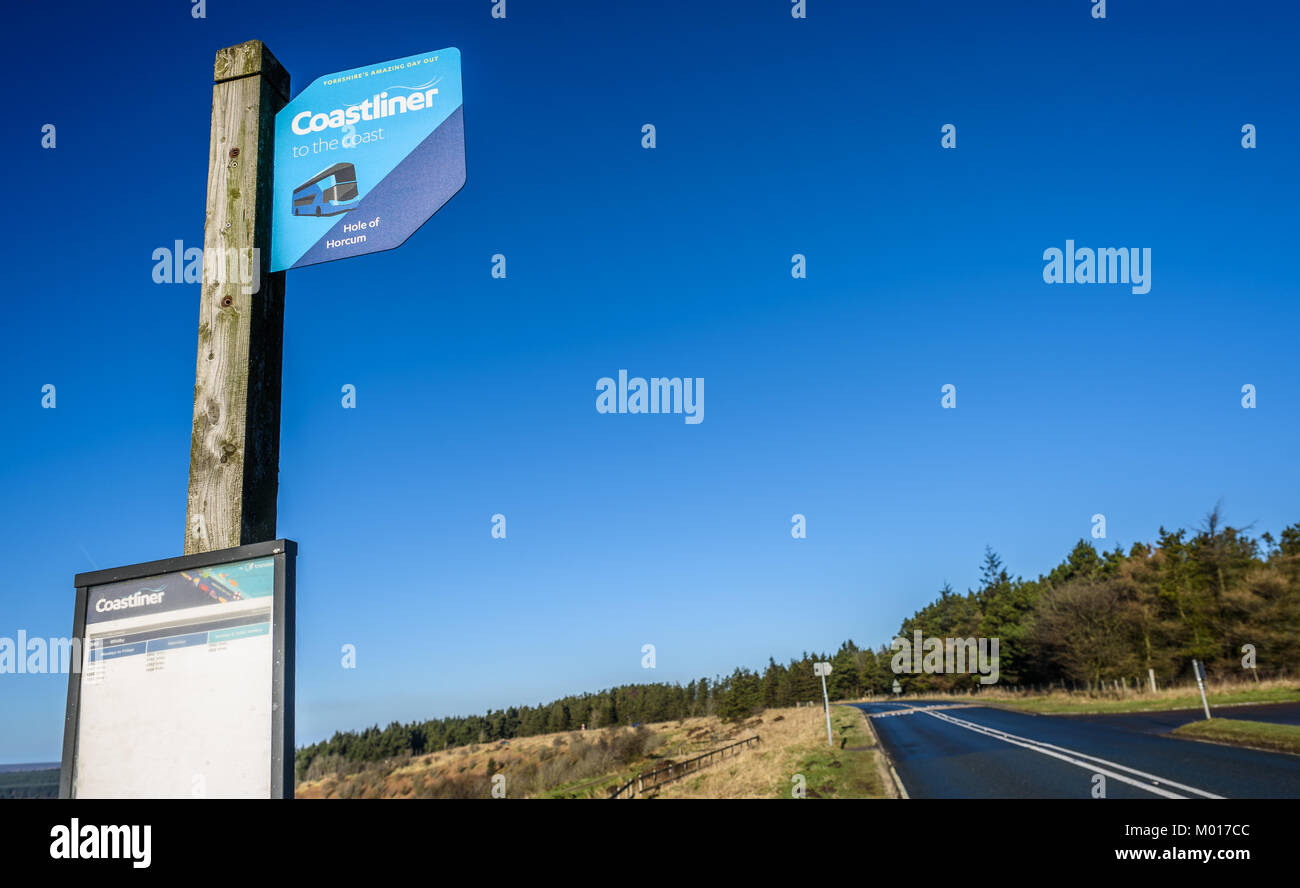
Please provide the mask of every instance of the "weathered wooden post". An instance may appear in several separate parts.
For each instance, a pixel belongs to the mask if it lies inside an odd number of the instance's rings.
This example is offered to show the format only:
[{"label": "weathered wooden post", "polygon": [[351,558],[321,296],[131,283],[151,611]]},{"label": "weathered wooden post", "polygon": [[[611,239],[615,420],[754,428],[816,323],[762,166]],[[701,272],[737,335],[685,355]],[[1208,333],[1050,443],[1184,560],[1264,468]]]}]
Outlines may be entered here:
[{"label": "weathered wooden post", "polygon": [[[270,273],[273,153],[275,113],[289,101],[289,74],[259,40],[219,49],[215,59],[204,242],[204,275],[200,307],[185,546],[186,555],[275,539],[284,305],[284,272]],[[233,273],[242,267],[251,274]]]}]

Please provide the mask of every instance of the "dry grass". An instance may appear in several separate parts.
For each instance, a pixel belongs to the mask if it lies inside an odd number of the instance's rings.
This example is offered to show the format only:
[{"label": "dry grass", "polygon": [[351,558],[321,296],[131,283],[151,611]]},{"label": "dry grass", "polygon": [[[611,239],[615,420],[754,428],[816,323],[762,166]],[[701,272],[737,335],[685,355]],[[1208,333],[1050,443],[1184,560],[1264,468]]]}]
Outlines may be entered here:
[{"label": "dry grass", "polygon": [[[664,787],[654,795],[659,798],[790,798],[793,774],[817,772],[811,781],[809,797],[849,795],[883,796],[885,791],[876,787],[879,781],[873,749],[854,752],[852,748],[874,745],[861,712],[843,707],[831,707],[837,737],[847,737],[848,753],[827,748],[824,710],[820,706],[769,710],[749,723],[762,739],[761,744],[700,773]],[[841,786],[835,785],[846,780],[861,781],[870,788]],[[862,768],[843,768],[848,759],[860,760]]]},{"label": "dry grass", "polygon": [[[637,773],[696,756],[758,733],[761,743],[690,777],[657,790],[658,797],[769,798],[789,796],[791,775],[818,768],[809,755],[826,755],[825,718],[821,706],[772,710],[739,723],[726,723],[715,717],[700,717],[646,726],[638,730],[627,727],[544,735],[476,745],[364,765],[334,760],[317,763],[295,790],[298,798],[483,798],[491,796],[491,774],[505,774],[507,797],[604,798]],[[849,748],[873,743],[858,711],[832,707],[838,734],[846,737]],[[821,775],[810,797],[828,794],[815,789],[862,771],[857,760],[866,755],[874,773],[874,752],[834,752],[853,767]],[[822,763],[838,770],[842,764]]]},{"label": "dry grass", "polygon": [[504,774],[507,798],[537,796],[569,786],[577,796],[613,780],[628,763],[649,760],[663,740],[654,730],[622,727],[587,731],[576,731],[486,743],[363,765],[339,760],[325,761],[319,769],[313,767],[294,792],[300,798],[490,798],[493,774]]},{"label": "dry grass", "polygon": [[[741,723],[725,723],[715,717],[697,717],[632,729],[627,727],[558,733],[462,747],[365,765],[336,758],[318,760],[295,790],[298,798],[481,798],[491,796],[491,774],[505,774],[507,797],[603,798],[638,772],[651,770],[670,761],[679,761],[755,734],[763,720],[755,718]],[[769,714],[768,721],[779,726],[783,722]],[[821,710],[800,710],[807,716]]]}]

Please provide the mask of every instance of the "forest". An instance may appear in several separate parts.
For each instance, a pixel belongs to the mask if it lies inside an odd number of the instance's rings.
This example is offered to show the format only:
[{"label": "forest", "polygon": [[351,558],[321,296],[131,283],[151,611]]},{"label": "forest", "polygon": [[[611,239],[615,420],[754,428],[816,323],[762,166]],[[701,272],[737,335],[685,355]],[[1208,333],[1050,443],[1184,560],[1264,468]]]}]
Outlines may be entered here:
[{"label": "forest", "polygon": [[[1114,681],[1142,682],[1151,668],[1161,685],[1190,678],[1192,658],[1202,660],[1212,678],[1286,676],[1300,667],[1300,522],[1285,528],[1277,538],[1226,525],[1217,505],[1194,531],[1160,529],[1155,541],[1101,552],[1087,540],[1080,540],[1057,567],[1033,580],[1011,576],[994,550],[986,548],[978,588],[959,595],[945,584],[933,602],[903,621],[897,634],[910,639],[917,629],[927,638],[1000,638],[1000,685],[1090,688]],[[464,745],[567,730],[667,721],[703,714],[738,720],[766,708],[820,701],[821,688],[811,664],[827,659],[834,665],[827,685],[832,700],[890,693],[896,678],[905,692],[979,691],[978,676],[967,674],[893,674],[888,641],[876,649],[860,648],[849,640],[833,654],[806,652],[785,664],[771,660],[758,670],[740,666],[727,676],[703,677],[686,684],[634,684],[471,716],[457,716],[336,733],[331,739],[298,749],[296,764],[300,779],[317,756],[335,756],[348,761],[371,761]],[[1242,666],[1248,644],[1258,667],[1253,674]]]}]

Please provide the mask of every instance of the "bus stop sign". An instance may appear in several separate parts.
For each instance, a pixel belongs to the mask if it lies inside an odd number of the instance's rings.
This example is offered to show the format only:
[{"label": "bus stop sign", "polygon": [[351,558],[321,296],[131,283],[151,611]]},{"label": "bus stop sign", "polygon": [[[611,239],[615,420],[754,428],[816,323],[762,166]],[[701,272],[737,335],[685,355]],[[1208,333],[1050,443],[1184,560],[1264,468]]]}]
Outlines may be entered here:
[{"label": "bus stop sign", "polygon": [[462,188],[466,180],[460,54],[456,48],[449,48],[319,77],[276,114],[275,125],[271,271],[278,271],[396,248]]}]

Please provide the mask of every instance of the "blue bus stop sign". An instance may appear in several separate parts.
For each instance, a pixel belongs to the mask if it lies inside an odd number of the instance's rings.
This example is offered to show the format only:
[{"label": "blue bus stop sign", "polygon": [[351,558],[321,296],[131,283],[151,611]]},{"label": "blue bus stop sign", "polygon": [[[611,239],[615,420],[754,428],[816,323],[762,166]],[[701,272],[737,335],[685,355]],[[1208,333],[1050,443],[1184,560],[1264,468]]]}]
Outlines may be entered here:
[{"label": "blue bus stop sign", "polygon": [[466,180],[460,57],[459,49],[449,48],[328,75],[317,79],[276,114],[275,125],[271,271],[277,271],[391,249],[400,245],[465,185]]}]

